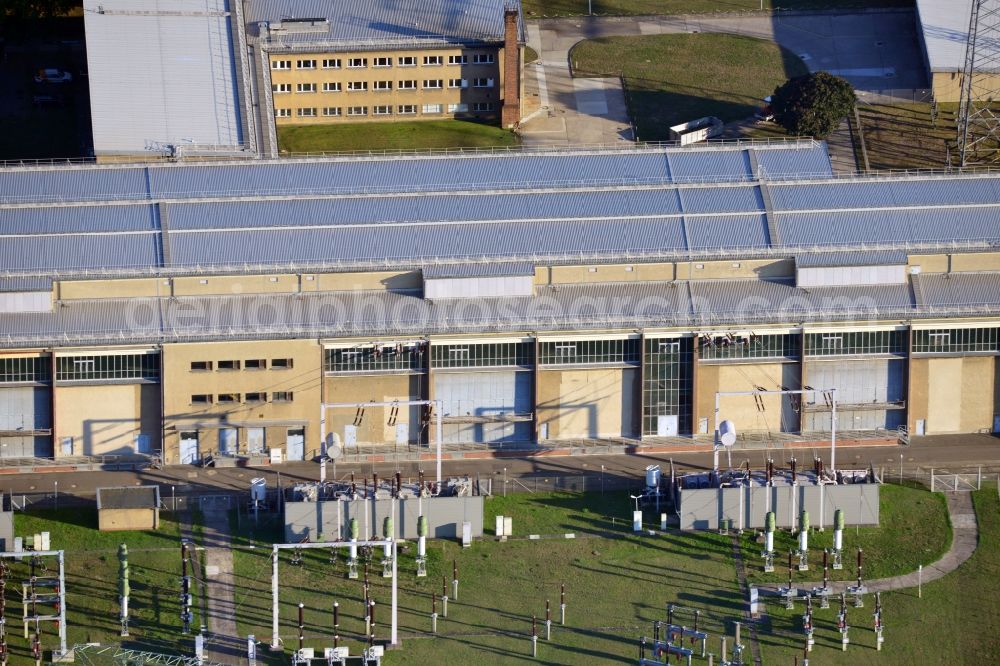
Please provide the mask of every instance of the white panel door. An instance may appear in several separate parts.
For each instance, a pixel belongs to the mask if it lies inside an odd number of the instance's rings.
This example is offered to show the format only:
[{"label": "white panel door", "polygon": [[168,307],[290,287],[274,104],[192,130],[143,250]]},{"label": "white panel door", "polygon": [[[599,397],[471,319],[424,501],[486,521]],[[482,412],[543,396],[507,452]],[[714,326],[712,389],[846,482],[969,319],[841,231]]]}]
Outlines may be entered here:
[{"label": "white panel door", "polygon": [[246,430],[247,435],[248,451],[253,454],[259,454],[265,451],[265,428],[253,427]]},{"label": "white panel door", "polygon": [[238,432],[236,428],[223,428],[219,430],[219,451],[222,455],[231,456],[235,456],[237,452]]},{"label": "white panel door", "polygon": [[286,459],[290,461],[300,461],[304,459],[304,429],[298,428],[288,430],[286,442]]},{"label": "white panel door", "polygon": [[657,436],[666,437],[671,437],[678,436],[679,424],[679,417],[676,415],[661,415],[657,417]]},{"label": "white panel door", "polygon": [[194,464],[200,459],[198,441],[198,432],[182,432],[180,435],[180,445],[179,450],[180,458],[179,462],[182,464]]}]

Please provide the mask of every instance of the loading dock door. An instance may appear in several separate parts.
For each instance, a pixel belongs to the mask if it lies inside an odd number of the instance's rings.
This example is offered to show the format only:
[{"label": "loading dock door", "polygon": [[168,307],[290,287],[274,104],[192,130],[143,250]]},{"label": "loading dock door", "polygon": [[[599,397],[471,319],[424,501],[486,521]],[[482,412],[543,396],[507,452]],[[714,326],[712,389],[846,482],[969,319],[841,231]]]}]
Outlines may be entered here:
[{"label": "loading dock door", "polygon": [[304,429],[299,428],[297,429],[289,429],[287,434],[286,447],[286,459],[290,461],[299,461],[304,460]]},{"label": "loading dock door", "polygon": [[200,458],[198,442],[198,432],[182,432],[180,435],[179,455],[181,464],[193,464],[198,462]]},{"label": "loading dock door", "polygon": [[219,430],[219,450],[220,454],[228,456],[235,456],[237,452],[238,431],[234,428],[223,428]]},{"label": "loading dock door", "polygon": [[247,428],[247,440],[249,453],[254,454],[262,454],[265,450],[265,428]]}]

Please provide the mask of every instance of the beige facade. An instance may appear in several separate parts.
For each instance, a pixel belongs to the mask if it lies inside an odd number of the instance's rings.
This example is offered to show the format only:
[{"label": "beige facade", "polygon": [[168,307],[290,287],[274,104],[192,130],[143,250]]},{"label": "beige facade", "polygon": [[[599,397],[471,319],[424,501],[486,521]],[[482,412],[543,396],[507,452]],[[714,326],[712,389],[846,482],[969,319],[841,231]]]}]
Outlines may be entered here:
[{"label": "beige facade", "polygon": [[501,69],[503,49],[498,45],[473,48],[454,47],[400,50],[291,53],[269,53],[270,74],[276,126],[455,118],[470,118],[493,121],[499,118],[504,82]]},{"label": "beige facade", "polygon": [[[355,425],[359,445],[383,444],[393,445],[397,442],[397,429],[402,423],[407,425],[407,443],[420,443],[422,434],[421,418],[423,410],[417,406],[385,407],[331,408],[325,411],[327,433],[337,433],[342,437],[346,426]],[[349,375],[329,375],[324,378],[326,403],[385,402],[423,400],[427,389],[427,377],[423,374],[382,374],[365,376]]]},{"label": "beige facade", "polygon": [[98,509],[99,531],[106,531],[154,530],[159,528],[159,514],[158,509],[140,508],[112,509]]},{"label": "beige facade", "polygon": [[[700,421],[694,425],[697,433],[706,434],[714,432],[716,393],[753,391],[757,386],[775,390],[783,385],[790,390],[801,388],[797,376],[799,372],[799,363],[776,363],[772,362],[740,363],[700,363],[697,368],[696,412]],[[789,412],[788,398],[774,393],[755,396],[724,395],[719,397],[720,420],[729,420],[736,424],[738,432],[780,432],[790,430],[787,426],[790,421],[798,420]]]},{"label": "beige facade", "polygon": [[320,447],[319,411],[321,384],[321,348],[317,342],[305,340],[166,344],[163,349],[164,414],[164,455],[167,460],[179,460],[181,453],[181,439],[196,433],[199,457],[203,458],[230,445],[229,437],[235,437],[235,449],[228,452],[238,454],[269,453],[271,449],[277,449],[288,455],[288,439],[301,435],[304,439],[301,456],[308,459],[318,454]]},{"label": "beige facade", "polygon": [[537,377],[537,409],[540,437],[555,440],[571,440],[576,439],[638,437],[640,428],[638,404],[640,397],[639,373],[638,369],[602,368],[571,370],[539,370]]},{"label": "beige facade", "polygon": [[925,434],[961,433],[993,430],[996,418],[1000,413],[1000,399],[997,392],[997,358],[993,356],[916,358],[910,362],[911,384],[911,406],[909,414],[910,427],[919,432],[921,420]]},{"label": "beige facade", "polygon": [[[932,88],[935,101],[939,103],[949,103],[958,104],[961,99],[961,90],[964,77],[961,72],[931,72]],[[1000,89],[1000,74],[986,74],[982,73],[976,75],[973,80],[974,85],[980,88],[993,90]]]},{"label": "beige facade", "polygon": [[[159,448],[161,431],[160,392],[158,383],[139,384],[81,385],[57,386],[55,393],[54,428],[55,457],[80,456],[130,455],[143,447],[152,452]],[[140,445],[139,437],[148,438],[144,445]]]}]

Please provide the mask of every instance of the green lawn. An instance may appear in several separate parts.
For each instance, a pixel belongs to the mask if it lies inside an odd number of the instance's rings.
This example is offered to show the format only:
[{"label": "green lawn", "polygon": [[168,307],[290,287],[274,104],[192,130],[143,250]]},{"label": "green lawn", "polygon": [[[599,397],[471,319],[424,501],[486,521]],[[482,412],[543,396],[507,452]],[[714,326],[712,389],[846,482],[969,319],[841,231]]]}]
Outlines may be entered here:
[{"label": "green lawn", "polygon": [[807,69],[797,56],[772,42],[740,36],[716,34],[682,34],[633,37],[616,37],[582,41],[573,48],[570,56],[575,76],[625,76],[630,113],[637,127],[639,138],[644,141],[667,140],[669,126],[705,116],[716,116],[728,122],[751,116],[761,104],[760,100],[789,78],[806,73]]},{"label": "green lawn", "polygon": [[463,148],[479,148],[515,146],[520,142],[514,133],[494,125],[458,120],[441,120],[437,121],[425,121],[294,126],[278,127],[278,140],[280,151],[287,153],[345,152],[376,150],[417,150]]},{"label": "green lawn", "polygon": [[[664,604],[670,602],[704,611],[701,620],[721,629],[722,618],[735,617],[737,586],[728,537],[713,534],[634,536],[625,532],[630,526],[631,504],[621,493],[565,493],[524,493],[486,500],[486,524],[497,514],[512,515],[516,534],[576,532],[577,539],[514,540],[502,544],[487,538],[464,550],[452,541],[429,542],[429,577],[414,577],[414,544],[408,544],[400,559],[400,635],[405,641],[405,650],[389,653],[386,664],[432,664],[446,648],[453,663],[502,664],[531,662],[529,637],[532,612],[544,621],[545,599],[551,599],[554,619],[558,617],[560,583],[567,584],[567,627],[554,629],[552,643],[539,642],[539,660],[552,664],[617,664],[635,657],[637,637],[651,634],[651,620],[664,617]],[[305,551],[302,566],[292,566],[289,554],[282,554],[281,630],[287,653],[295,644],[297,603],[305,603],[307,646],[331,646],[332,601],[337,600],[341,608],[341,633],[354,654],[360,649],[363,629],[360,581],[346,580],[343,557],[334,566],[327,552]],[[270,552],[266,547],[236,551],[237,603],[241,610],[240,632],[270,638]],[[442,575],[450,581],[453,561],[459,566],[460,600],[449,604],[449,618],[440,618],[438,637],[430,635],[431,592],[441,594]],[[371,578],[377,603],[378,637],[386,637],[390,594],[389,582],[381,577],[380,555],[375,555]],[[237,542],[248,546],[253,541],[249,528]],[[592,532],[617,531],[617,538],[595,537]],[[266,536],[272,528],[262,524],[256,534]]]},{"label": "green lawn", "polygon": [[[179,525],[162,512],[159,531],[97,532],[96,510],[75,508],[43,511],[15,515],[15,534],[31,534],[49,530],[53,549],[66,549],[67,642],[69,646],[87,642],[113,643],[126,640],[129,647],[167,653],[193,653],[193,636],[182,637],[180,615],[180,546]],[[129,545],[130,583],[130,638],[120,638],[118,591],[118,547],[122,542]],[[6,589],[7,618],[10,624],[21,614],[20,581],[29,577],[29,567],[26,560],[12,564],[12,573]],[[13,664],[29,664],[30,645],[16,629],[8,635]],[[42,647],[46,652],[58,646],[58,640],[51,622],[43,625]],[[198,605],[200,595],[195,584],[195,628],[201,621]],[[56,575],[55,559],[46,558],[49,575]]]},{"label": "green lawn", "polygon": [[[850,646],[846,654],[840,651],[840,636],[835,627],[837,608],[815,611],[816,643],[810,663],[837,665],[911,666],[924,663],[947,664],[995,663],[1000,651],[1000,606],[996,598],[996,582],[1000,574],[1000,505],[995,485],[973,494],[980,531],[978,548],[971,558],[955,572],[937,581],[924,585],[921,599],[914,588],[883,594],[885,643],[881,652],[875,651],[875,636],[872,627],[873,600],[868,598],[863,609],[848,608]],[[801,604],[791,613],[778,604],[768,603],[769,631],[763,642],[763,656],[767,664],[789,664],[797,653],[801,656]]]},{"label": "green lawn", "polygon": [[[753,11],[761,8],[761,0],[592,0],[592,10],[595,15],[629,15],[686,14]],[[877,7],[913,7],[913,0],[764,0],[763,9],[843,9]],[[545,17],[587,15],[588,11],[588,0],[524,0],[523,5],[526,16],[536,18]]]},{"label": "green lawn", "polygon": [[[863,568],[864,579],[872,579],[898,575],[916,570],[919,564],[928,565],[941,557],[951,545],[951,531],[944,497],[921,488],[907,487],[887,484],[880,487],[880,526],[867,528],[848,527],[844,534],[844,569],[830,572],[830,580],[856,580],[856,552],[859,547],[864,551]],[[787,582],[787,554],[789,550],[797,550],[797,534],[784,530],[775,533],[775,573],[763,574],[760,554],[763,548],[748,531],[744,538],[744,558],[748,565],[747,574],[751,583]],[[793,581],[817,581],[822,579],[822,554],[824,548],[832,548],[834,530],[828,529],[823,532],[813,531],[810,537],[810,571],[801,573],[795,572]]]}]

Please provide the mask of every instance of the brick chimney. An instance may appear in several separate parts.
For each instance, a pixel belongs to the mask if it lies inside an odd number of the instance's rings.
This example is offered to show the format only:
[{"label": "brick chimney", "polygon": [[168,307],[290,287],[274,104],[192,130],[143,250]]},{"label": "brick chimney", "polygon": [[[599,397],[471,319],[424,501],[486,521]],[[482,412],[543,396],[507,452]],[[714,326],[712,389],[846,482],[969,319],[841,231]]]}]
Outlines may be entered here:
[{"label": "brick chimney", "polygon": [[518,23],[519,11],[516,6],[506,6],[504,12],[504,55],[503,59],[504,91],[501,113],[501,123],[503,127],[510,128],[517,125],[521,117],[520,110],[521,73]]}]

